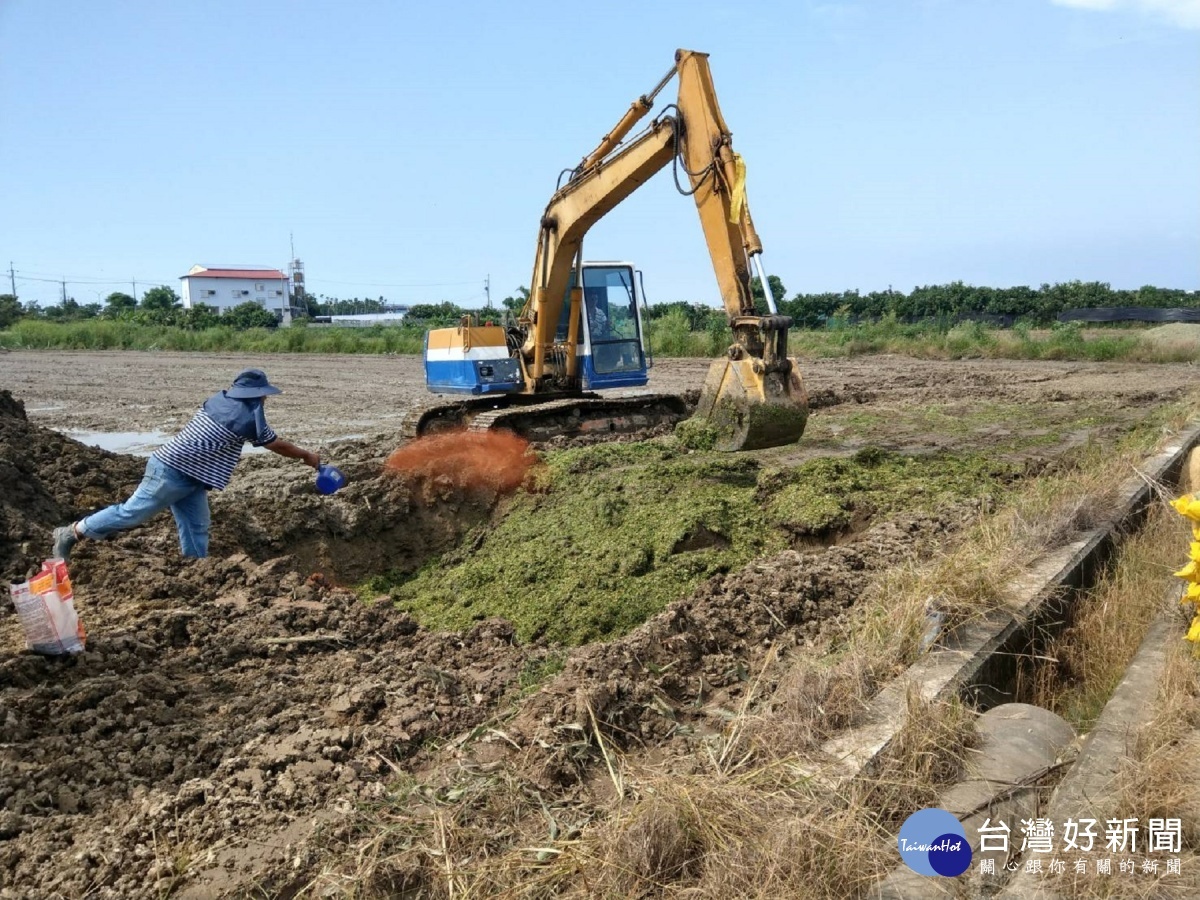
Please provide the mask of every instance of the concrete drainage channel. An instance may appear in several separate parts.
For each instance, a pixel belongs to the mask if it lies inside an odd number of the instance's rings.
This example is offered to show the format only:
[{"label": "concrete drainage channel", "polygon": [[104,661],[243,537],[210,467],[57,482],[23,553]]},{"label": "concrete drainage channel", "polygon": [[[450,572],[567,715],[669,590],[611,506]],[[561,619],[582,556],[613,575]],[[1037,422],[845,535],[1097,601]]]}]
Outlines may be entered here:
[{"label": "concrete drainage channel", "polygon": [[[1115,793],[1120,764],[1127,753],[1130,738],[1152,708],[1166,661],[1169,642],[1179,639],[1182,631],[1178,622],[1163,616],[1152,624],[1126,674],[1106,705],[1100,719],[1089,733],[1078,757],[1057,787],[1048,808],[1042,813],[1049,821],[1061,823],[1068,819],[1093,818],[1100,822],[1123,817]],[[1021,870],[1014,873],[999,895],[1003,898],[1047,898],[1057,896],[1040,883],[1042,876]],[[996,858],[996,873],[1004,872],[1001,859]],[[1176,597],[1179,589],[1173,586],[1171,593]]]},{"label": "concrete drainage channel", "polygon": [[[1042,557],[1013,579],[1010,607],[960,629],[891,682],[871,702],[862,724],[826,742],[822,749],[831,763],[813,776],[832,786],[843,786],[860,777],[869,778],[906,721],[909,699],[914,693],[927,702],[963,698],[984,712],[977,723],[981,742],[971,778],[945,791],[940,805],[963,821],[977,863],[965,875],[972,880],[930,878],[900,866],[881,883],[877,896],[889,898],[924,898],[934,896],[993,895],[1002,890],[1005,897],[1048,896],[1035,876],[1002,882],[1009,853],[980,855],[978,829],[987,817],[1014,823],[1037,813],[1042,782],[1052,774],[1062,778],[1049,814],[1080,815],[1099,781],[1111,777],[1114,757],[1120,757],[1132,715],[1149,707],[1141,695],[1153,691],[1164,644],[1183,634],[1177,623],[1159,620],[1150,629],[1140,652],[1072,767],[1063,774],[1059,759],[1076,738],[1074,729],[1053,712],[1014,702],[1018,659],[1030,653],[1096,577],[1124,536],[1139,528],[1158,487],[1176,484],[1187,456],[1200,441],[1200,425],[1193,425],[1122,484],[1111,518],[1076,541]],[[992,855],[997,876],[982,884],[978,860]],[[1019,834],[1014,826],[1010,846],[1020,849]]]}]

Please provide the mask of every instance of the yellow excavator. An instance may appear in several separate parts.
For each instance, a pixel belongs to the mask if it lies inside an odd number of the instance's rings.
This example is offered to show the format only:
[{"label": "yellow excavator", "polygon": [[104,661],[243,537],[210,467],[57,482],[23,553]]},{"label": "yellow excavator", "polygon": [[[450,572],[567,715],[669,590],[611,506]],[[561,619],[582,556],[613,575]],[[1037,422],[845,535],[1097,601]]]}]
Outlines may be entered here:
[{"label": "yellow excavator", "polygon": [[[640,273],[628,262],[585,262],[582,245],[589,229],[658,171],[672,165],[678,190],[695,201],[732,333],[728,352],[709,369],[694,416],[717,450],[739,450],[779,446],[799,440],[807,421],[807,401],[796,360],[786,353],[790,318],[777,313],[761,263],[762,248],[745,198],[745,169],[719,108],[706,53],[678,50],[674,65],[649,94],[639,97],[599,145],[574,168],[565,171],[540,221],[530,295],[514,325],[476,324],[467,316],[458,326],[427,332],[424,356],[427,386],[433,392],[472,395],[467,399],[423,409],[405,424],[410,438],[450,427],[510,429],[538,441],[562,434],[634,431],[683,418],[686,408],[680,396],[630,393],[600,397],[595,390],[644,387],[651,361],[646,339]],[[674,76],[678,77],[678,99],[631,140],[624,139],[652,108],[654,99]],[[751,266],[756,265],[771,314],[757,315],[751,290]]]}]

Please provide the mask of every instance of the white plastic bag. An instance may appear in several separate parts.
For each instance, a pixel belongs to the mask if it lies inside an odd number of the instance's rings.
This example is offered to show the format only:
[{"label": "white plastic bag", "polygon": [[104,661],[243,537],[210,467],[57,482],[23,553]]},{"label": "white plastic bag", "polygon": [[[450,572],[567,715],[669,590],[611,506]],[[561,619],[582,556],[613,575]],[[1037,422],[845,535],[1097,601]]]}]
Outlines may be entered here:
[{"label": "white plastic bag", "polygon": [[85,630],[74,608],[72,588],[65,560],[49,559],[44,561],[40,572],[28,581],[16,582],[11,585],[11,596],[29,648],[38,653],[56,655],[84,651],[86,637]]}]

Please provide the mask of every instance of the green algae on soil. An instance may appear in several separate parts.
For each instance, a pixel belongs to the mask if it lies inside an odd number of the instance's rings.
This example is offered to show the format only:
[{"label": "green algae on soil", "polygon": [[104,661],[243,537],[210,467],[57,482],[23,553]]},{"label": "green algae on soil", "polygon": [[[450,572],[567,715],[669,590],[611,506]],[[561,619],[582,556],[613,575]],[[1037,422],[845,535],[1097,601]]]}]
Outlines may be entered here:
[{"label": "green algae on soil", "polygon": [[703,580],[783,549],[828,543],[888,512],[927,509],[995,492],[1018,476],[1017,466],[982,454],[906,456],[869,447],[850,458],[821,458],[787,469],[770,467],[751,455],[688,451],[673,439],[635,443],[598,445],[546,453],[546,467],[531,490],[518,494],[491,523],[468,534],[456,549],[436,558],[412,575],[391,574],[375,577],[363,587],[370,592],[387,591],[398,606],[429,627],[458,630],[489,617],[500,616],[514,623],[518,638],[574,645],[620,636],[692,590]]}]

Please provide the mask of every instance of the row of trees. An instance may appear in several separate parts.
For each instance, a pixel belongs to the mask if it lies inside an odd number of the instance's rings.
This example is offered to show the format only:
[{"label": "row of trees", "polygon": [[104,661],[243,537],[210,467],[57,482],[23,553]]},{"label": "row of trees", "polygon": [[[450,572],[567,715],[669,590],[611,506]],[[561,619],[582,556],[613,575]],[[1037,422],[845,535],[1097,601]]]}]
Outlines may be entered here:
[{"label": "row of trees", "polygon": [[1049,324],[1068,309],[1118,307],[1183,308],[1200,306],[1200,292],[1146,286],[1135,290],[1113,289],[1108,283],[1072,281],[1053,285],[1044,284],[1037,288],[1018,286],[1006,288],[979,287],[958,282],[948,284],[916,287],[909,293],[891,290],[862,293],[856,290],[815,294],[798,294],[780,305],[780,311],[790,315],[800,327],[817,327],[831,319],[874,320],[893,315],[900,320],[951,319],[974,316],[1005,316],[1028,321],[1034,324]]},{"label": "row of trees", "polygon": [[[908,293],[891,289],[864,293],[857,290],[817,293],[797,293],[788,299],[786,287],[778,276],[768,275],[768,287],[779,313],[792,317],[798,327],[821,328],[831,320],[870,321],[893,317],[901,321],[954,320],[973,317],[1001,316],[1044,325],[1055,321],[1060,313],[1073,308],[1148,307],[1165,308],[1200,307],[1200,292],[1147,286],[1134,290],[1113,289],[1108,283],[1074,281],[1032,288],[1024,285],[1007,288],[977,287],[959,281],[944,285],[918,286]],[[719,331],[727,327],[725,310],[697,302],[675,301],[650,305],[648,311],[651,321],[671,315],[682,316],[692,332]],[[483,317],[496,317],[498,310],[466,310],[449,303],[414,305],[408,316],[432,324],[446,324],[467,313],[477,313]],[[750,282],[757,314],[767,314],[768,308],[760,280],[756,277]],[[528,296],[528,289],[522,288],[503,301],[503,310],[519,311]]]},{"label": "row of trees", "polygon": [[305,292],[302,296],[295,298],[294,307],[301,314],[311,318],[318,316],[381,313],[392,309],[395,305],[382,296],[375,298],[358,298],[342,299],[323,295],[317,296]]},{"label": "row of trees", "polygon": [[[206,327],[213,324],[234,324],[238,327],[268,326],[275,324],[275,317],[253,303],[248,303],[219,315],[210,307],[199,305],[189,310],[182,309],[180,295],[166,285],[148,289],[138,302],[132,295],[122,292],[111,293],[100,303],[80,304],[71,296],[56,305],[43,307],[33,303],[22,304],[12,294],[0,294],[0,328],[8,327],[18,319],[27,318],[67,322],[94,318],[131,320],[155,324],[176,324],[188,327]],[[383,312],[389,305],[385,298],[344,299],[306,294],[296,303],[301,315],[314,316]]]},{"label": "row of trees", "polygon": [[[956,281],[946,285],[920,286],[907,293],[891,289],[864,293],[854,290],[810,294],[798,293],[789,299],[779,278],[768,275],[768,283],[779,312],[792,317],[798,327],[821,328],[831,320],[872,321],[894,316],[899,321],[950,320],[973,317],[1002,316],[1038,324],[1050,324],[1065,310],[1083,308],[1128,307],[1174,308],[1200,307],[1200,292],[1147,286],[1134,290],[1118,290],[1105,283],[1075,281],[1032,288],[1023,285],[1009,288],[977,287]],[[648,308],[652,320],[677,312],[685,316],[692,332],[712,329],[714,318],[724,325],[725,312],[702,304],[679,302],[654,304]],[[759,280],[755,278],[752,284],[758,314],[765,314],[767,309]]]},{"label": "row of trees", "polygon": [[9,294],[0,294],[0,328],[8,327],[20,318],[33,318],[54,321],[75,321],[96,318],[116,318],[139,309],[149,312],[170,310],[179,307],[180,297],[168,287],[160,286],[149,290],[144,294],[141,305],[130,295],[120,292],[111,293],[103,303],[80,304],[74,297],[67,297],[59,304],[43,308],[35,303],[21,304],[16,296]]},{"label": "row of trees", "polygon": [[72,297],[66,298],[59,304],[45,308],[35,304],[21,304],[13,294],[0,294],[0,328],[7,328],[20,319],[39,319],[48,321],[67,322],[95,319],[130,321],[140,324],[174,326],[196,330],[221,325],[242,329],[253,327],[271,327],[277,324],[276,316],[252,301],[220,313],[212,307],[200,303],[189,309],[182,308],[180,296],[166,285],[147,290],[139,303],[133,296],[120,292],[111,293],[103,303],[81,305]]},{"label": "row of trees", "polygon": [[[788,296],[780,277],[770,275],[767,284],[779,312],[791,316],[799,327],[819,328],[831,320],[868,321],[893,316],[901,321],[950,320],[974,316],[1005,316],[1045,325],[1067,309],[1126,306],[1170,308],[1200,306],[1200,292],[1147,286],[1134,290],[1117,290],[1106,283],[1074,281],[1035,288],[1020,286],[1005,288],[978,287],[961,282],[915,287],[908,293],[891,289],[864,293],[854,290]],[[167,285],[147,290],[140,303],[128,294],[114,292],[101,303],[79,305],[72,297],[51,308],[20,304],[13,294],[0,294],[0,329],[26,317],[65,321],[101,317],[197,329],[224,323],[238,328],[274,326],[274,315],[251,302],[220,314],[210,307],[181,308],[179,295]],[[530,295],[523,286],[501,301],[499,308],[467,309],[450,302],[411,305],[406,320],[421,327],[451,324],[467,313],[498,321],[505,312],[518,313]],[[650,305],[651,320],[673,315],[684,317],[691,332],[720,331],[726,327],[725,310],[694,302],[678,301]],[[389,305],[385,298],[343,300],[306,294],[297,304],[307,316],[383,312]],[[751,280],[758,313],[765,314],[768,309],[760,279]]]}]

